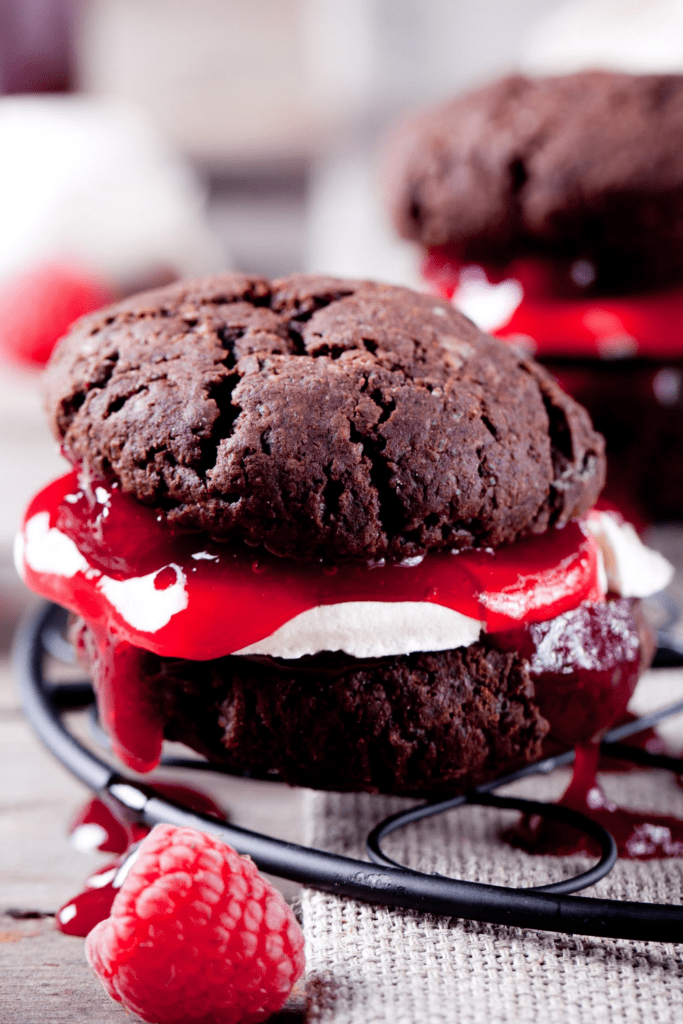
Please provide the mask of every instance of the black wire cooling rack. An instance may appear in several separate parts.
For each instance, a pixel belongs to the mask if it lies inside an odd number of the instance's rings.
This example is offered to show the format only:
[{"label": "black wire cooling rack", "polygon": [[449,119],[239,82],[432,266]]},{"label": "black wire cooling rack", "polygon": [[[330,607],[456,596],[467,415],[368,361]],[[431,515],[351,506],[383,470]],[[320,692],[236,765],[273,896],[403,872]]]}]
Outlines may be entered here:
[{"label": "black wire cooling rack", "polygon": [[[616,843],[607,830],[583,815],[556,805],[497,795],[496,789],[526,776],[547,773],[574,760],[572,751],[548,758],[454,798],[423,804],[385,819],[372,830],[367,839],[368,862],[291,843],[216,820],[162,796],[151,786],[125,776],[86,748],[70,733],[61,715],[67,710],[87,707],[95,702],[90,682],[53,682],[46,679],[45,662],[48,655],[70,664],[73,653],[64,636],[65,611],[54,604],[44,604],[24,622],[16,641],[16,665],[26,714],[46,747],[81,781],[130,820],[152,825],[163,822],[195,827],[218,836],[242,854],[249,855],[260,869],[280,877],[341,896],[388,906],[523,928],[619,938],[675,942],[683,937],[683,907],[571,896],[600,880],[613,868],[617,857]],[[396,863],[381,850],[384,837],[411,823],[467,804],[513,809],[563,821],[593,837],[602,852],[598,864],[576,876],[543,886],[515,889],[423,873]],[[625,745],[623,740],[683,710],[682,700],[656,713],[611,730],[601,746],[613,756],[683,774],[683,761]],[[671,619],[660,632],[656,665],[683,665],[683,650],[670,632]],[[193,759],[163,757],[162,765],[233,774],[224,768]]]}]

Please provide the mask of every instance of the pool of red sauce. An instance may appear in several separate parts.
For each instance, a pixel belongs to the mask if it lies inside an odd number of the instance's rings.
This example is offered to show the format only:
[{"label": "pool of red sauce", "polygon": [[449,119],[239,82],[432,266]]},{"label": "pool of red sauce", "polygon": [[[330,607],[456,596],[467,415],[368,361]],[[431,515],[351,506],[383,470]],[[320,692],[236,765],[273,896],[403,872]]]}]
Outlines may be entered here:
[{"label": "pool of red sauce", "polygon": [[[116,876],[127,859],[133,847],[149,833],[150,827],[143,824],[129,822],[98,798],[94,798],[83,807],[72,822],[69,830],[72,837],[81,826],[96,825],[101,831],[101,837],[95,848],[103,852],[116,853],[117,857],[86,878],[82,890],[61,907],[55,917],[56,927],[65,934],[85,937],[95,925],[109,916],[113,902],[121,884],[121,877]],[[173,784],[155,784],[155,790],[164,796],[192,810],[204,813],[225,821],[225,814],[208,796],[192,788]]]},{"label": "pool of red sauce", "polygon": [[56,928],[65,934],[84,937],[101,921],[109,917],[112,905],[121,884],[115,884],[116,877],[126,858],[125,854],[106,864],[86,878],[82,890],[60,908],[55,917]]},{"label": "pool of red sauce", "polygon": [[[606,796],[597,778],[600,761],[600,751],[597,743],[586,743],[575,746],[575,762],[570,785],[558,803],[581,813],[603,825],[614,836],[620,858],[640,860],[683,857],[683,820],[670,816],[626,809],[618,806]],[[506,840],[512,845],[532,853],[560,856],[584,853],[599,856],[599,849],[594,840],[570,826],[535,815],[523,817],[519,824],[505,833]]]},{"label": "pool of red sauce", "polygon": [[[571,280],[571,262],[527,256],[513,260],[505,265],[486,264],[480,267],[492,285],[511,279],[520,282],[524,296],[506,324],[492,332],[501,337],[526,336],[535,343],[534,352],[537,356],[607,357],[625,355],[659,359],[680,358],[683,353],[683,286],[675,285],[639,293],[609,296],[589,293]],[[447,248],[433,248],[424,258],[422,274],[437,294],[451,301],[460,283],[464,265],[458,253]]]},{"label": "pool of red sauce", "polygon": [[[130,768],[148,772],[159,762],[164,726],[159,712],[140,686],[140,662],[148,653],[198,659],[221,657],[268,635],[299,612],[318,605],[354,600],[432,601],[486,622],[488,634],[523,652],[533,630],[549,627],[563,616],[591,639],[595,664],[571,663],[571,652],[566,653],[562,677],[547,686],[549,719],[564,722],[565,742],[585,744],[577,750],[597,751],[596,740],[623,714],[638,677],[639,657],[627,656],[616,674],[596,625],[605,608],[597,579],[596,543],[575,523],[497,550],[429,554],[417,564],[297,563],[248,549],[220,544],[204,536],[180,533],[155,511],[100,483],[85,484],[74,472],[54,482],[34,499],[24,521],[47,511],[50,525],[72,539],[91,567],[70,577],[35,571],[23,562],[24,577],[32,588],[83,616],[92,626],[98,649],[90,651],[103,723],[111,733],[114,751]],[[161,591],[175,583],[181,571],[189,599],[168,625],[151,634],[132,627],[96,588],[102,574],[119,581],[154,574],[154,589]],[[595,814],[610,814],[611,829],[629,834],[619,844],[625,856],[670,856],[671,842],[661,841],[654,852],[643,853],[633,837],[660,827],[651,816],[634,815],[597,802],[595,777],[586,766],[596,764],[579,752],[575,777],[566,798]],[[84,908],[106,898],[88,894],[107,890],[98,884],[85,888]],[[538,693],[544,676],[553,676],[548,666],[539,665],[535,678]],[[549,853],[552,844],[529,839],[527,845]],[[549,710],[560,694],[565,703],[560,713]],[[555,844],[555,852],[567,852],[564,840]]]}]

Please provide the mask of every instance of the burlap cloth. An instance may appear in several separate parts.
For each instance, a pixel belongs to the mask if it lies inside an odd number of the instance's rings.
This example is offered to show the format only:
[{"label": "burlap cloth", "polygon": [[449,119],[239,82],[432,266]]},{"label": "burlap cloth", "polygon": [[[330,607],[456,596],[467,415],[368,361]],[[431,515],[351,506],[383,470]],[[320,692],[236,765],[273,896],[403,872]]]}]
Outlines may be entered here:
[{"label": "burlap cloth", "polygon": [[[683,927],[679,944],[604,939],[536,932],[392,910],[306,890],[302,900],[307,945],[307,1020],[348,1024],[448,1022],[463,1024],[537,1024],[625,1024],[633,1022],[683,1023]],[[541,884],[585,869],[587,859],[531,857],[502,843],[499,832],[516,818],[513,813],[472,806],[407,828],[386,840],[385,849],[394,858],[415,868],[486,882],[516,886]],[[364,841],[371,826],[411,801],[377,796],[309,793],[306,805],[309,844],[353,857],[364,857]],[[582,895],[681,904],[683,893],[683,859],[641,862],[621,861],[608,877]],[[657,771],[603,774],[604,788],[619,804],[683,816],[683,791],[670,773]],[[683,696],[683,671],[660,671],[648,674],[637,691],[636,710],[641,713]],[[535,798],[557,797],[567,785],[568,772],[558,772],[552,777],[525,780],[509,790]],[[665,729],[672,743],[683,748],[683,722],[680,717]]]}]

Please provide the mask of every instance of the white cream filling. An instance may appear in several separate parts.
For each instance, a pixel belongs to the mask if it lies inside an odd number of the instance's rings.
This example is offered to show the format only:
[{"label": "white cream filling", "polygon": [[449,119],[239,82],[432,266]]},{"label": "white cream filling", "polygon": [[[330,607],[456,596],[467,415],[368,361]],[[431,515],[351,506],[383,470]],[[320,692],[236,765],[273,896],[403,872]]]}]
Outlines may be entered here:
[{"label": "white cream filling", "polygon": [[[263,639],[234,652],[241,655],[261,655],[292,659],[327,651],[340,651],[357,658],[392,656],[414,652],[446,650],[474,644],[485,627],[483,622],[432,602],[387,602],[367,601],[324,605],[302,612]],[[155,578],[165,567],[147,575],[121,581],[110,578],[91,567],[68,537],[50,525],[47,511],[32,516],[17,539],[15,555],[20,576],[23,562],[36,572],[72,577],[79,571],[96,580],[96,586],[126,622],[142,632],[153,633],[167,624],[175,614],[187,607],[188,599],[185,574],[175,565],[176,580],[164,589],[156,589]],[[661,554],[643,545],[633,527],[607,512],[593,512],[584,521],[601,548],[600,574],[608,581],[609,590],[624,597],[646,597],[668,586],[675,570]]]},{"label": "white cream filling", "polygon": [[608,512],[594,512],[586,517],[585,526],[597,540],[602,554],[609,590],[623,597],[643,598],[667,587],[674,577],[674,568],[661,553],[644,545],[631,524],[623,522]]},{"label": "white cream filling", "polygon": [[23,577],[23,560],[36,573],[59,575],[66,578],[71,578],[79,572],[87,573],[90,568],[88,562],[71,539],[56,528],[51,528],[49,513],[45,511],[36,514],[26,523],[23,533],[17,536],[15,544],[15,561],[18,572]]},{"label": "white cream filling", "polygon": [[[174,564],[164,567],[144,576],[120,580],[109,577],[90,565],[71,539],[56,528],[50,526],[49,512],[45,511],[36,514],[27,522],[22,533],[17,535],[14,553],[16,567],[20,576],[24,577],[23,563],[29,566],[34,572],[72,578],[79,572],[96,581],[95,585],[127,623],[141,632],[153,633],[165,626],[175,614],[188,606],[188,598],[185,575],[180,567]],[[175,580],[163,589],[157,589],[155,582],[157,575],[170,567],[175,571]]]},{"label": "white cream filling", "polygon": [[[446,650],[468,645],[476,641],[484,629],[484,623],[430,602],[355,602],[318,607],[301,613],[264,639],[235,653],[292,659],[325,651],[338,650],[355,657],[377,657],[423,651]],[[602,556],[599,571],[611,591],[624,597],[646,597],[666,587],[674,576],[673,567],[660,553],[646,547],[630,524],[622,523],[608,512],[593,512],[585,523],[598,542]]]},{"label": "white cream filling", "polygon": [[482,330],[490,332],[503,328],[511,319],[524,297],[523,287],[518,280],[511,278],[495,283],[489,282],[484,269],[476,265],[469,265],[463,268],[458,286],[452,298],[453,304],[462,312],[476,323]]},{"label": "white cream filling", "polygon": [[291,659],[326,651],[342,651],[354,657],[365,658],[404,654],[416,651],[440,651],[473,644],[480,636],[484,623],[449,608],[424,602],[387,602],[367,601],[319,606],[301,613],[286,623],[269,636],[236,652],[240,655],[263,655]]},{"label": "white cream filling", "polygon": [[[103,575],[97,585],[109,602],[130,625],[142,632],[153,633],[167,625],[173,616],[187,607],[189,600],[186,585],[186,577],[180,566],[173,564],[144,576],[118,580]],[[176,578],[172,584],[161,590],[157,589],[155,584],[156,578],[160,572],[165,572],[168,567],[175,570]]]}]

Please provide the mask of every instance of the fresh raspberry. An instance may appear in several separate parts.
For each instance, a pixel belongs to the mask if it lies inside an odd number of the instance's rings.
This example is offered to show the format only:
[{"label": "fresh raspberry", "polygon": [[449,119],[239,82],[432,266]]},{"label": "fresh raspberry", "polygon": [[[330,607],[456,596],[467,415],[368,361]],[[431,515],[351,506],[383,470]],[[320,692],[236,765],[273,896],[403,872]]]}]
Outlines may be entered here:
[{"label": "fresh raspberry", "polygon": [[255,865],[219,840],[192,828],[157,825],[138,847],[137,856],[112,905],[111,916],[97,925],[86,939],[86,957],[110,996],[146,1021],[161,1024],[245,1024],[262,1020],[281,1007],[304,968],[303,936],[293,914],[280,894],[258,874]]},{"label": "fresh raspberry", "polygon": [[5,353],[20,361],[42,365],[46,363],[57,341],[76,319],[113,301],[114,295],[101,282],[71,268],[56,264],[45,264],[16,274],[0,286],[0,344]]}]

